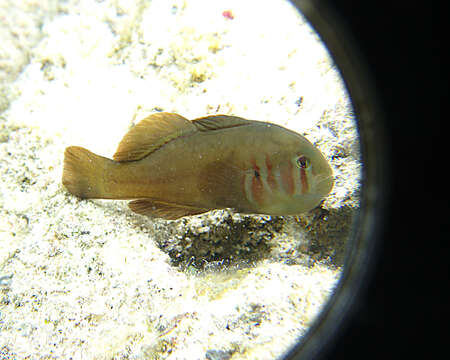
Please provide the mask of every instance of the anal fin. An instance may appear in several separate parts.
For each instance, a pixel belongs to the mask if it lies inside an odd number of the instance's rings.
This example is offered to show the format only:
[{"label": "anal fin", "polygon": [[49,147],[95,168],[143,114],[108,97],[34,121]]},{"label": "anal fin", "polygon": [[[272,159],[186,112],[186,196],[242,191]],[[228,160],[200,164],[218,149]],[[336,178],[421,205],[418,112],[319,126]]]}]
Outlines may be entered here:
[{"label": "anal fin", "polygon": [[128,205],[130,209],[134,212],[143,215],[158,218],[162,218],[168,220],[175,220],[185,216],[197,215],[209,211],[213,209],[201,208],[195,207],[171,203],[150,199],[139,199],[131,201]]}]

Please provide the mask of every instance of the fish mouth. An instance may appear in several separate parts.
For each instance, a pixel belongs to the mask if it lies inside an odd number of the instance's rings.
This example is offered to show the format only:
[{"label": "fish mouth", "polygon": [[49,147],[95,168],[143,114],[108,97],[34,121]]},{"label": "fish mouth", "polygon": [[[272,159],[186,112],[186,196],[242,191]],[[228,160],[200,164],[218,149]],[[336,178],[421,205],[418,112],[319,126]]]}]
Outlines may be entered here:
[{"label": "fish mouth", "polygon": [[334,183],[334,179],[333,175],[330,175],[326,176],[319,176],[316,178],[315,191],[322,196],[324,196],[328,195],[331,191],[333,187]]}]

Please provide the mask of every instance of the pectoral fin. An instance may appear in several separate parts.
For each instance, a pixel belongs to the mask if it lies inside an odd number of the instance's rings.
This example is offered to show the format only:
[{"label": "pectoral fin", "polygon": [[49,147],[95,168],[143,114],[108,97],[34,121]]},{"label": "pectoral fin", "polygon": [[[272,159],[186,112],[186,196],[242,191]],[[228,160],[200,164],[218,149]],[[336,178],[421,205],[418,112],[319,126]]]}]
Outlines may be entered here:
[{"label": "pectoral fin", "polygon": [[210,195],[210,203],[215,205],[216,208],[232,208],[239,209],[246,206],[246,200],[243,191],[243,181],[245,173],[242,169],[236,166],[232,165],[232,159],[226,160],[214,161],[210,163],[202,169],[199,175],[198,185],[201,192]]},{"label": "pectoral fin", "polygon": [[133,212],[143,215],[152,217],[161,218],[168,220],[175,220],[182,217],[200,214],[211,210],[213,209],[201,208],[164,202],[150,199],[140,199],[132,201],[128,204]]}]

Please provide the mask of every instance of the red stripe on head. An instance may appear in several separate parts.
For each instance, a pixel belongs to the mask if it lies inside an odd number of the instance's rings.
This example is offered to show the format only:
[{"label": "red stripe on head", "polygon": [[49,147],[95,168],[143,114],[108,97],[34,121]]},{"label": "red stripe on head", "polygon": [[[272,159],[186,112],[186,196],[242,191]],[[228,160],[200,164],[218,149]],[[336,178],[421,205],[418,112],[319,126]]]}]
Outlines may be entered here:
[{"label": "red stripe on head", "polygon": [[274,176],[272,170],[272,164],[270,160],[270,158],[266,153],[265,155],[265,159],[267,170],[267,182],[272,190],[275,190],[277,186],[277,184]]},{"label": "red stripe on head", "polygon": [[252,192],[253,200],[259,204],[262,204],[264,195],[263,193],[264,191],[263,184],[260,177],[254,176],[253,175],[251,187]]},{"label": "red stripe on head", "polygon": [[251,188],[253,200],[257,202],[258,204],[262,204],[263,200],[263,195],[264,190],[262,181],[261,176],[260,169],[257,165],[255,159],[252,159],[251,164],[252,162],[252,167],[254,171],[252,178]]},{"label": "red stripe on head", "polygon": [[251,163],[253,170],[258,172],[259,173],[260,173],[260,169],[256,163],[256,161],[253,157],[251,160]]},{"label": "red stripe on head", "polygon": [[294,194],[295,187],[293,170],[293,166],[291,162],[288,162],[288,167],[281,169],[281,178],[284,190],[290,195]]},{"label": "red stripe on head", "polygon": [[307,180],[306,172],[304,168],[300,168],[300,175],[302,187],[302,194],[305,194],[309,189],[308,178]]}]

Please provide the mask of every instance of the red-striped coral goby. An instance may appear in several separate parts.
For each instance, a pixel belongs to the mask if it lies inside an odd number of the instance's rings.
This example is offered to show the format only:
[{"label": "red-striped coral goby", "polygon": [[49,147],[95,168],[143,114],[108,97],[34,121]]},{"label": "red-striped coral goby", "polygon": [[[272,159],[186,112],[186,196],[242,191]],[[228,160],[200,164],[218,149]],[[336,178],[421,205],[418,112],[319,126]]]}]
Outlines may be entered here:
[{"label": "red-striped coral goby", "polygon": [[298,214],[314,208],[330,191],[333,185],[333,178],[331,168],[319,150],[301,135],[274,124],[222,115],[210,116],[190,121],[177,114],[158,113],[150,116],[140,122],[129,131],[122,140],[112,160],[94,154],[86,149],[74,146],[66,148],[62,182],[71,193],[82,198],[127,199],[133,200],[129,204],[132,211],[140,214],[168,219],[173,219],[202,213],[213,209],[232,208],[239,212],[278,215]]}]

